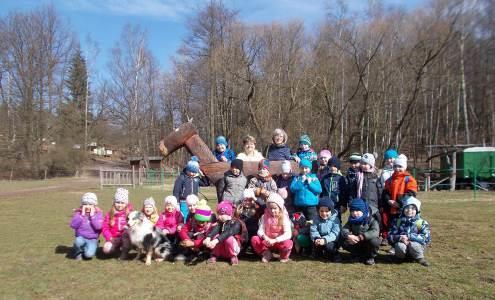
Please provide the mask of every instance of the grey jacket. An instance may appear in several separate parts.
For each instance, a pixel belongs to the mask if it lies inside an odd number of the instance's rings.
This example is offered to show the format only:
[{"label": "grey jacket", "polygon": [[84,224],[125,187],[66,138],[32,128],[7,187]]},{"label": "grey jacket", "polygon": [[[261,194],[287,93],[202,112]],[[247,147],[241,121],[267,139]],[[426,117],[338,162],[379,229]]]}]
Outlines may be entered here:
[{"label": "grey jacket", "polygon": [[233,201],[236,206],[242,202],[244,189],[246,188],[247,183],[247,179],[242,172],[237,176],[233,175],[230,170],[224,173],[224,177],[219,181],[217,190],[218,192],[218,202],[225,200]]}]

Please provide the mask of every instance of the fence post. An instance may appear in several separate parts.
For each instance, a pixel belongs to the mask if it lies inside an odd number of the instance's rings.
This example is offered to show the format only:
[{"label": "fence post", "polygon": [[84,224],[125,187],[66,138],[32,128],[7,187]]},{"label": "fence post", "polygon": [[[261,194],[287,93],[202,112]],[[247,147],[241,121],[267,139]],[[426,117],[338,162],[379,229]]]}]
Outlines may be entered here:
[{"label": "fence post", "polygon": [[131,179],[133,188],[135,188],[135,169],[133,164],[132,169],[132,177]]},{"label": "fence post", "polygon": [[450,181],[450,191],[455,191],[456,179],[457,172],[456,159],[456,152],[455,149],[452,155],[452,169]]},{"label": "fence post", "polygon": [[100,189],[103,189],[103,173],[101,165],[99,168],[100,185]]}]

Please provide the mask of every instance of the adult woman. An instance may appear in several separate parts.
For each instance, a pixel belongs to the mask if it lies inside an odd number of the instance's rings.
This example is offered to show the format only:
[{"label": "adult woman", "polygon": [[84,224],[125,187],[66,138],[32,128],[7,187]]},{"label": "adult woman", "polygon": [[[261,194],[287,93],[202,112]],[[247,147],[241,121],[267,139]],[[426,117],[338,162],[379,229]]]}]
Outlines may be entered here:
[{"label": "adult woman", "polygon": [[258,162],[264,158],[261,153],[256,150],[255,148],[256,144],[256,139],[252,136],[248,135],[243,139],[244,151],[244,152],[239,153],[237,157],[237,158],[242,160],[245,161],[254,161]]}]

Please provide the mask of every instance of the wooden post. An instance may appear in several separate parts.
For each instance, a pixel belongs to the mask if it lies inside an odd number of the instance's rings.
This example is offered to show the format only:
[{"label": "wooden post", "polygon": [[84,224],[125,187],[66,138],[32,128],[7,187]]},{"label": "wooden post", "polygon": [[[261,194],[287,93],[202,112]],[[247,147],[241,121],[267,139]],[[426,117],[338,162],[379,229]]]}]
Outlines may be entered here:
[{"label": "wooden post", "polygon": [[45,168],[44,171],[44,180],[48,179],[47,178],[47,168]]},{"label": "wooden post", "polygon": [[99,169],[100,185],[100,189],[103,189],[103,175],[102,168],[101,165]]},{"label": "wooden post", "polygon": [[431,177],[430,173],[428,173],[425,179],[425,191],[430,191],[430,187]]},{"label": "wooden post", "polygon": [[452,154],[452,169],[450,181],[450,191],[455,191],[456,177],[457,171],[456,173],[457,168],[456,163],[456,150],[454,150],[454,152]]},{"label": "wooden post", "polygon": [[132,167],[132,174],[131,179],[133,188],[135,188],[135,179],[134,181],[135,173],[134,175],[135,171],[134,164]]}]

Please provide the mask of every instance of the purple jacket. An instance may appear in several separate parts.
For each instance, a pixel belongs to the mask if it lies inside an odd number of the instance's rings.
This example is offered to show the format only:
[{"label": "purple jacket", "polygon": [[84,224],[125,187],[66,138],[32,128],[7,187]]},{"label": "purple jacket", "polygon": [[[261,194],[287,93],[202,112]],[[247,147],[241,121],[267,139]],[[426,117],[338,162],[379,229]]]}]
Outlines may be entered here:
[{"label": "purple jacket", "polygon": [[91,217],[88,215],[81,215],[81,210],[77,209],[74,214],[72,218],[70,226],[75,230],[75,237],[81,236],[87,239],[97,239],[101,231],[103,224],[103,218],[101,210],[97,209],[93,217]]}]

